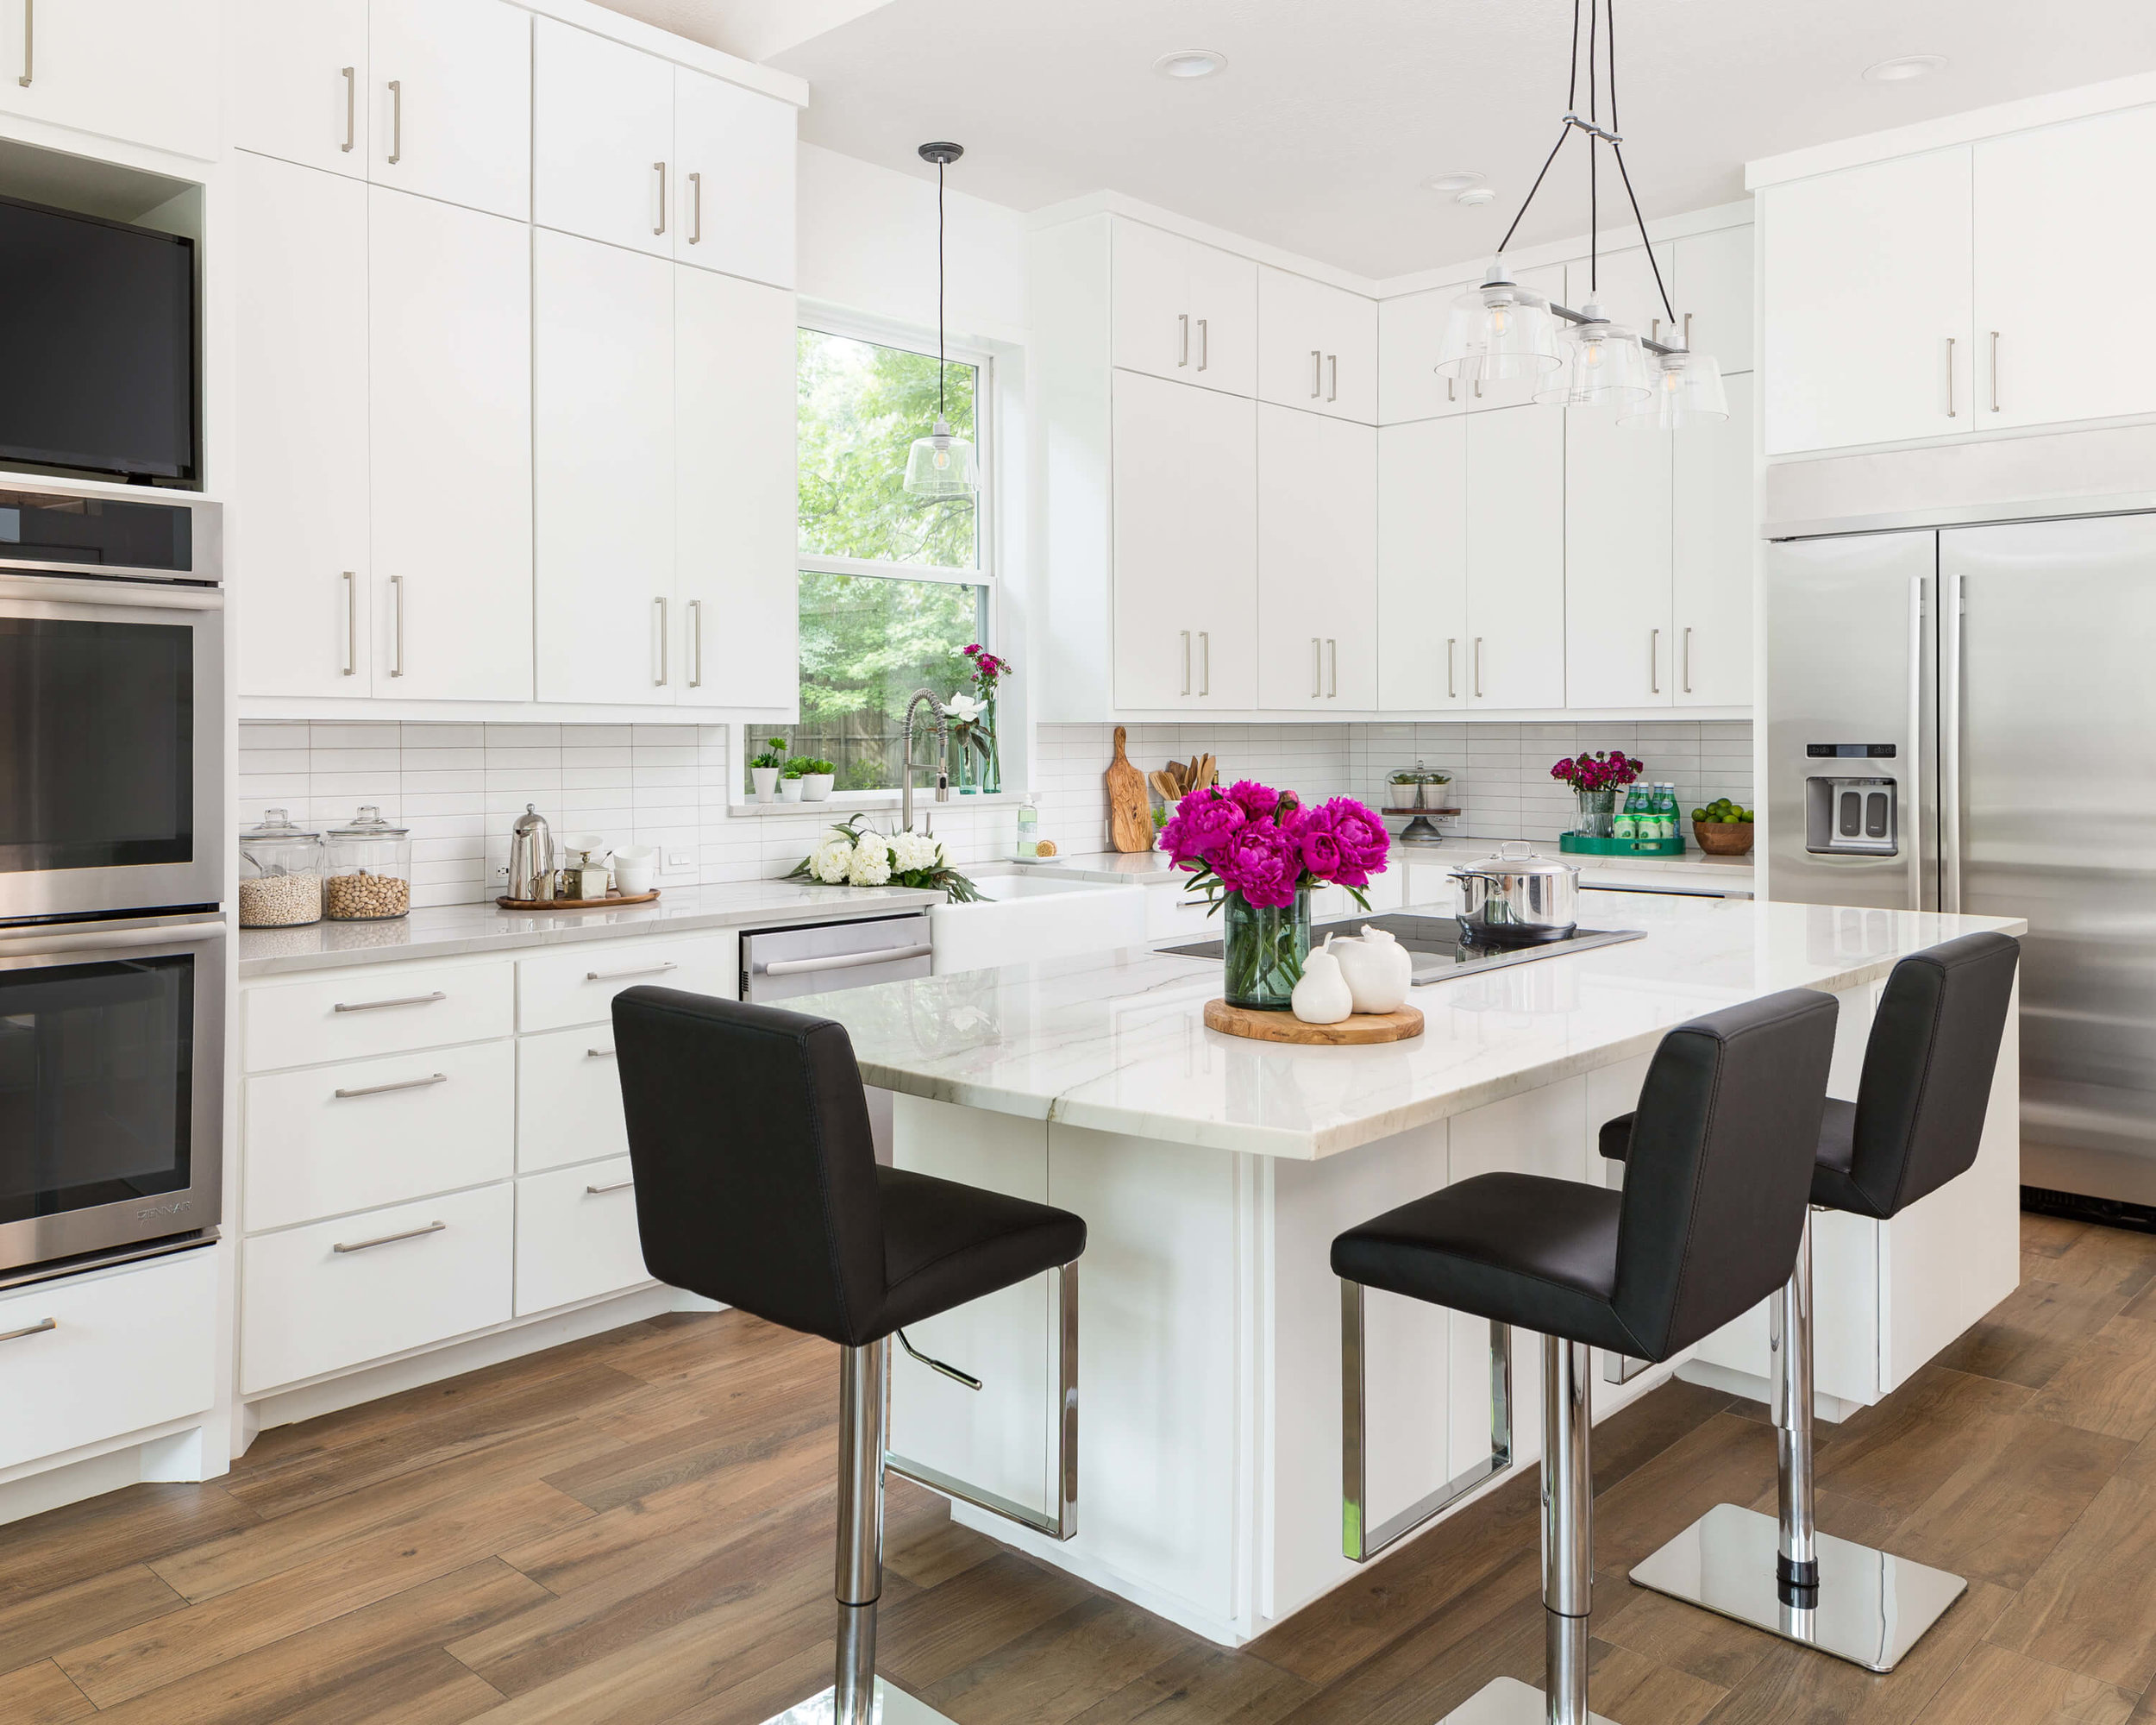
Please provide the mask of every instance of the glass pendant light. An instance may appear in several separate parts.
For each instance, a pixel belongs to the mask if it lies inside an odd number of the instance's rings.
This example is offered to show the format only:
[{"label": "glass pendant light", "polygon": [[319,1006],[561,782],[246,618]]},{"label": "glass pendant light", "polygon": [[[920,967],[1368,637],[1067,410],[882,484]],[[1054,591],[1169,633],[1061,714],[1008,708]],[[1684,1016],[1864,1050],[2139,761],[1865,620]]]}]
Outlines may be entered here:
[{"label": "glass pendant light", "polygon": [[1651,395],[1646,355],[1636,332],[1610,322],[1596,302],[1589,301],[1582,309],[1582,322],[1569,324],[1562,335],[1570,351],[1564,370],[1534,397],[1537,401],[1571,406],[1627,406],[1645,400]]},{"label": "glass pendant light", "polygon": [[1481,285],[1458,296],[1453,302],[1435,371],[1440,375],[1470,382],[1541,377],[1564,364],[1553,320],[1544,298],[1517,285],[1501,257],[1492,261]]},{"label": "glass pendant light", "polygon": [[1627,428],[1677,430],[1728,418],[1729,409],[1719,364],[1712,356],[1677,350],[1660,356],[1647,398],[1621,411],[1618,423]]},{"label": "glass pendant light", "polygon": [[974,497],[977,491],[977,470],[973,443],[955,435],[945,417],[944,252],[944,169],[964,154],[962,147],[948,141],[920,145],[918,155],[937,167],[938,248],[938,410],[931,434],[912,442],[902,487],[907,494],[929,501]]}]

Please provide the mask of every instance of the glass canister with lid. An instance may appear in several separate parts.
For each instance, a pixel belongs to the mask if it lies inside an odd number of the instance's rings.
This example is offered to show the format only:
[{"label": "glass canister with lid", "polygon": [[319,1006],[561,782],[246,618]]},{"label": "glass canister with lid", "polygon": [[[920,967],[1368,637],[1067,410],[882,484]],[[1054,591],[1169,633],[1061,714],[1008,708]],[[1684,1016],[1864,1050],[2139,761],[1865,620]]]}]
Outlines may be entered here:
[{"label": "glass canister with lid", "polygon": [[292,926],[315,923],[323,917],[323,845],[319,833],[297,826],[284,808],[268,808],[260,825],[243,830],[239,836],[238,921],[241,928]]},{"label": "glass canister with lid", "polygon": [[411,847],[408,829],[383,820],[378,806],[361,806],[353,823],[329,830],[328,872],[324,894],[327,916],[333,920],[368,920],[399,918],[411,909]]}]

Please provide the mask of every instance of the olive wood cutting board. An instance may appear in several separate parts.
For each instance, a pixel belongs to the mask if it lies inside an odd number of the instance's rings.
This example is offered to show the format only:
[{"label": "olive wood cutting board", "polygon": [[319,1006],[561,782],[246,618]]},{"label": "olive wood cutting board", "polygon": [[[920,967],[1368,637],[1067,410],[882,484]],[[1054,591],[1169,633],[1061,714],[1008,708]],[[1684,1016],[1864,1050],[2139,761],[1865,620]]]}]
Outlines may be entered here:
[{"label": "olive wood cutting board", "polygon": [[1118,852],[1129,855],[1153,850],[1156,837],[1145,779],[1126,756],[1126,729],[1120,724],[1114,729],[1114,754],[1104,776],[1109,809],[1111,841]]}]

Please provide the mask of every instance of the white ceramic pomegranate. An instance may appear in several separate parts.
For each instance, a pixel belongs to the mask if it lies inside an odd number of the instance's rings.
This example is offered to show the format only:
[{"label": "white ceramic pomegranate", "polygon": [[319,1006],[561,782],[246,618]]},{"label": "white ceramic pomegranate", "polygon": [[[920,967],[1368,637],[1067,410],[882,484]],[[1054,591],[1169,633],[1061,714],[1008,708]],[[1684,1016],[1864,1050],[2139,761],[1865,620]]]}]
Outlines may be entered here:
[{"label": "white ceramic pomegranate", "polygon": [[1357,938],[1328,938],[1327,948],[1333,954],[1350,989],[1355,1012],[1375,1014],[1396,1011],[1405,1003],[1412,983],[1413,960],[1388,930],[1364,924]]}]

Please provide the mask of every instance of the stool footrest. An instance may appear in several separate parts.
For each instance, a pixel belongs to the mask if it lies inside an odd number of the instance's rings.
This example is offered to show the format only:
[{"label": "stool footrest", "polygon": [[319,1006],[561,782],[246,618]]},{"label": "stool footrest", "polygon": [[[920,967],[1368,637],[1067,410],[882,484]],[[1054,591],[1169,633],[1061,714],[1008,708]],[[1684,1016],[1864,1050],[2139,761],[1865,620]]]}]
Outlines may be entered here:
[{"label": "stool footrest", "polygon": [[[1779,1579],[1779,1528],[1777,1518],[1725,1502],[1632,1569],[1633,1582],[1877,1672],[1889,1672],[1967,1589],[1964,1578],[1824,1534],[1816,1535],[1818,1583],[1815,1590],[1790,1590]],[[1808,1593],[1815,1604],[1794,1603]]]},{"label": "stool footrest", "polygon": [[[1499,1678],[1440,1721],[1440,1725],[1548,1725],[1547,1703],[1544,1690],[1510,1678]],[[1602,1715],[1590,1712],[1577,1725],[1614,1725]]]},{"label": "stool footrest", "polygon": [[[955,1725],[947,1716],[879,1677],[875,1681],[872,1717],[874,1725]],[[834,1725],[833,1690],[828,1689],[767,1722],[765,1725]]]}]

